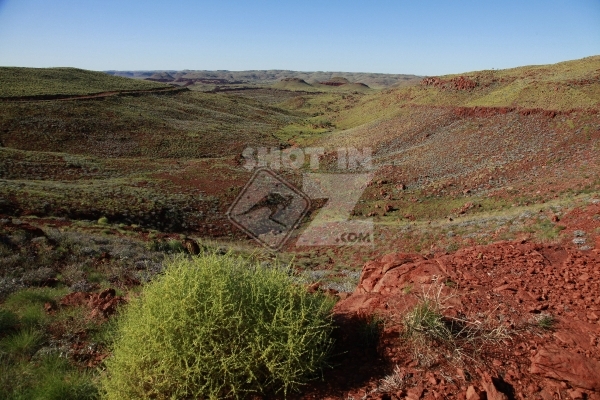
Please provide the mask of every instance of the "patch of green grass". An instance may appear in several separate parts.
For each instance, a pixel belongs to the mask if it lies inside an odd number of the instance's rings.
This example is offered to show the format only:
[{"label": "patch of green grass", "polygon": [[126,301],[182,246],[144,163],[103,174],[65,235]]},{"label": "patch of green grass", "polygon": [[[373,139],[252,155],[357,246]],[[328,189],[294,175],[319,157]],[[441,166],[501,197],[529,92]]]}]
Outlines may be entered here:
[{"label": "patch of green grass", "polygon": [[444,280],[444,285],[451,288],[455,288],[457,285],[457,283],[449,279],[445,281]]},{"label": "patch of green grass", "polygon": [[24,357],[31,356],[39,347],[43,341],[44,335],[38,330],[28,329],[24,329],[0,339],[0,350],[12,357]]},{"label": "patch of green grass", "polygon": [[47,357],[41,363],[39,370],[41,374],[40,384],[36,386],[32,392],[32,398],[75,400],[94,399],[98,398],[98,392],[89,373],[83,373],[76,370],[68,364],[68,361],[59,357]]},{"label": "patch of green grass", "polygon": [[14,322],[14,318],[17,318],[19,327],[23,329],[37,330],[42,328],[47,325],[50,319],[44,308],[45,303],[55,304],[56,300],[67,293],[69,289],[47,288],[28,288],[10,294],[0,308],[0,313],[6,315],[12,315],[12,317],[5,317],[10,319]]},{"label": "patch of green grass", "polygon": [[435,358],[431,351],[432,343],[439,345],[448,352],[450,357],[457,359],[467,356],[472,358],[479,353],[484,347],[496,344],[510,337],[504,326],[492,320],[490,312],[484,319],[474,319],[447,317],[443,315],[445,301],[452,296],[442,296],[444,285],[440,283],[434,282],[427,291],[420,295],[417,304],[405,314],[402,321],[404,328],[403,337],[413,343],[414,356],[422,363],[427,364],[431,363]]},{"label": "patch of green grass", "polygon": [[460,244],[456,242],[452,242],[446,246],[446,251],[450,253],[456,252],[460,247]]},{"label": "patch of green grass", "polygon": [[375,350],[378,344],[380,336],[383,331],[384,327],[384,320],[380,316],[376,315],[369,315],[365,317],[360,319],[358,328],[358,332],[359,340],[362,346],[366,349],[371,349]]},{"label": "patch of green grass", "polygon": [[88,282],[93,283],[97,283],[99,284],[105,281],[106,281],[106,275],[103,273],[99,271],[91,271],[86,274],[86,278]]},{"label": "patch of green grass", "polygon": [[13,312],[0,308],[0,338],[4,334],[10,332],[14,330],[18,327],[19,320],[17,315]]},{"label": "patch of green grass", "polygon": [[45,312],[44,308],[38,304],[31,304],[26,306],[25,306],[19,310],[20,323],[21,327],[28,328],[39,328],[45,326],[49,320],[48,316]]},{"label": "patch of green grass", "polygon": [[185,252],[185,249],[181,241],[173,239],[174,240],[169,240],[167,243],[167,248],[169,252],[174,253],[180,253]]},{"label": "patch of green grass", "polygon": [[524,231],[527,232],[534,233],[537,238],[541,240],[550,240],[555,239],[559,237],[561,231],[565,229],[565,227],[561,225],[558,225],[547,219],[538,219],[535,223],[525,228]]},{"label": "patch of green grass", "polygon": [[69,289],[63,288],[53,288],[45,287],[43,288],[29,288],[18,291],[10,295],[3,304],[3,308],[14,311],[18,314],[22,311],[26,311],[31,306],[42,306],[47,302],[53,303],[59,298],[67,294]]},{"label": "patch of green grass", "polygon": [[102,346],[110,347],[114,343],[118,336],[118,317],[114,317],[116,318],[111,318],[104,322],[100,324],[93,326],[88,326],[90,335],[90,340]]},{"label": "patch of green grass", "polygon": [[442,342],[452,342],[454,338],[450,329],[443,317],[440,304],[432,299],[426,298],[418,302],[412,310],[405,315],[404,320],[404,325],[407,336],[424,335],[434,340]]},{"label": "patch of green grass", "polygon": [[98,399],[98,392],[91,374],[86,372],[81,372],[69,365],[67,360],[56,355],[50,355],[33,362],[8,360],[0,358],[0,398],[8,400],[24,400],[28,399],[51,400],[87,400]]},{"label": "patch of green grass", "polygon": [[551,330],[553,329],[556,323],[556,319],[553,315],[546,313],[541,313],[533,318],[532,324],[538,328],[539,328],[546,331]]}]

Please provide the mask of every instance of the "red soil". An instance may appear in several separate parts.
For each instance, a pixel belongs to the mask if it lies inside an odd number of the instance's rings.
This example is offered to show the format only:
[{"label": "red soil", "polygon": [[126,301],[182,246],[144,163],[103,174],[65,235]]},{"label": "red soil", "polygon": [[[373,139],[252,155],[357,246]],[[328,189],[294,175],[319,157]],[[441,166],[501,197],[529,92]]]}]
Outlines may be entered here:
[{"label": "red soil", "polygon": [[[600,206],[597,202],[584,208],[576,209],[561,219],[569,238],[564,243],[544,244],[517,241],[465,248],[455,253],[427,258],[417,254],[396,253],[365,263],[358,286],[351,296],[339,302],[335,307],[336,319],[346,325],[338,343],[348,352],[340,360],[345,364],[326,375],[324,383],[313,386],[302,399],[383,399],[420,398],[503,399],[520,398],[553,399],[581,398],[600,399]],[[489,320],[498,326],[503,325],[511,337],[460,360],[448,358],[442,344],[435,343],[423,351],[432,359],[424,365],[422,359],[417,359],[409,341],[402,339],[402,318],[425,294],[440,288],[443,299],[444,317],[475,321]],[[351,323],[370,315],[380,315],[386,322],[385,329],[379,341],[377,355],[365,354],[364,345],[350,338],[358,332]],[[376,390],[384,376],[392,373],[394,367],[404,383],[393,390],[385,392]],[[553,316],[556,322],[551,329],[544,330],[535,323],[544,314]],[[585,239],[587,248],[573,242],[572,237]]]}]

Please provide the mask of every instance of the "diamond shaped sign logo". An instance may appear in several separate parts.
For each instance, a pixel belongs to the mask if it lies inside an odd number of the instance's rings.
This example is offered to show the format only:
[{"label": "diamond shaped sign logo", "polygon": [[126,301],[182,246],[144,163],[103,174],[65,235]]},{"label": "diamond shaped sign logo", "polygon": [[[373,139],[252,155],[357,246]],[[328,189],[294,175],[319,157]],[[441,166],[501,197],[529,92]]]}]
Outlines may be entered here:
[{"label": "diamond shaped sign logo", "polygon": [[306,195],[269,169],[263,168],[257,170],[238,196],[228,211],[227,216],[232,223],[262,244],[273,250],[279,249],[286,241],[308,211],[310,207],[310,200]]}]

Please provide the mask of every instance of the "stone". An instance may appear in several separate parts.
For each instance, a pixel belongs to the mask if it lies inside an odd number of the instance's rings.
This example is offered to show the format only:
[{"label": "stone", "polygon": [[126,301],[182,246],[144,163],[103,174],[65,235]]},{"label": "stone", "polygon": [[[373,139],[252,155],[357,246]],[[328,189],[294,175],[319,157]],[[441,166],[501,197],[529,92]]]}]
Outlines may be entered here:
[{"label": "stone", "polygon": [[575,400],[584,399],[584,395],[583,394],[580,390],[576,389],[572,389],[574,390],[567,390],[567,393],[571,399]]},{"label": "stone", "polygon": [[508,397],[503,393],[499,391],[495,386],[489,374],[485,373],[482,379],[481,384],[485,391],[488,400],[508,400]]},{"label": "stone", "polygon": [[591,390],[600,391],[600,364],[598,361],[586,357],[580,354],[570,352],[555,345],[549,345],[539,350],[531,359],[531,363],[530,372],[561,381],[565,381],[576,387]]},{"label": "stone", "polygon": [[482,399],[480,395],[473,385],[472,385],[468,387],[466,393],[466,400],[480,400]]}]

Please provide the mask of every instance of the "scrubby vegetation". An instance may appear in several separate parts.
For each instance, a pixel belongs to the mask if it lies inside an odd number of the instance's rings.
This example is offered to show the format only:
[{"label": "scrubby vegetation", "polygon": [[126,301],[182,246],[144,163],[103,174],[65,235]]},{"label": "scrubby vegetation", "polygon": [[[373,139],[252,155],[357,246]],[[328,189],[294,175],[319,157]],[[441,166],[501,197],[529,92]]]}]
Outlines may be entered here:
[{"label": "scrubby vegetation", "polygon": [[[72,69],[0,69],[1,102],[0,113],[0,398],[140,398],[249,397],[260,392],[277,399],[289,395],[320,374],[331,346],[331,308],[334,301],[347,298],[358,287],[362,265],[386,253],[416,253],[430,261],[449,251],[448,257],[463,257],[465,248],[504,240],[533,241],[552,247],[566,241],[570,247],[589,254],[596,244],[598,214],[586,218],[587,229],[571,229],[578,208],[598,204],[600,131],[598,71],[600,58],[594,57],[555,65],[427,78],[381,91],[311,83],[311,92],[297,81],[282,85],[235,86],[201,92],[216,83],[179,81],[191,90]],[[504,328],[541,337],[557,330],[567,314],[593,297],[573,297],[564,308],[551,308],[552,292],[529,286],[528,294],[495,276],[493,262],[477,249],[464,268],[485,265],[486,286],[466,275],[446,277],[437,289],[421,294],[421,280],[401,283],[398,296],[419,297],[416,305],[395,321],[366,314],[344,332],[341,323],[332,331],[341,352],[362,365],[347,375],[363,386],[382,354],[401,367],[411,356],[418,368],[432,366],[437,358],[456,364],[478,358],[486,348],[507,340]],[[274,151],[292,147],[324,147],[318,172],[340,173],[335,153],[340,146],[371,147],[376,171],[350,214],[350,219],[373,219],[373,246],[294,247],[294,235],[278,255],[262,250],[228,222],[225,214],[253,173],[244,168],[243,149],[261,147]],[[489,290],[491,305],[505,292],[537,302],[522,323],[505,309],[493,315],[446,308],[440,292],[462,291],[478,298],[478,311],[488,311],[477,290]],[[416,373],[410,366],[380,370],[370,390],[403,398]],[[593,274],[580,272],[558,277],[559,284],[592,292]],[[534,281],[547,277],[545,268],[524,267],[532,258],[529,253],[511,273]],[[278,170],[280,175],[301,189],[308,164],[299,170]],[[138,90],[134,95],[54,100],[49,98]],[[311,213],[298,229],[302,231],[327,199],[313,199]],[[404,78],[362,75],[386,87]],[[597,310],[588,309],[581,319],[597,320]],[[447,394],[452,381],[436,374],[434,388],[444,378]],[[280,76],[269,70],[256,78]],[[272,268],[279,260],[291,270]],[[529,358],[529,344],[518,352]],[[355,83],[359,75],[340,75]],[[411,350],[390,352],[405,345]]]},{"label": "scrubby vegetation", "polygon": [[107,376],[102,380],[106,399],[222,398],[227,397],[242,398],[251,393],[280,392],[289,393],[317,374],[324,366],[332,344],[330,337],[332,326],[330,313],[333,302],[322,295],[309,294],[304,288],[297,286],[287,270],[251,265],[236,257],[205,254],[190,260],[180,257],[170,262],[164,275],[144,288],[139,298],[133,300],[120,319],[118,338],[114,346],[113,355],[107,362]]},{"label": "scrubby vegetation", "polygon": [[133,80],[109,75],[104,73],[72,68],[35,68],[13,67],[0,67],[0,98],[21,97],[51,95],[86,95],[103,92],[161,89],[170,87],[164,84],[150,81]]},{"label": "scrubby vegetation", "polygon": [[510,338],[506,327],[494,320],[488,315],[483,318],[471,318],[467,317],[461,318],[444,316],[444,311],[447,307],[446,303],[452,295],[444,293],[444,283],[434,282],[428,290],[419,295],[419,299],[416,305],[403,316],[404,336],[410,342],[415,359],[426,366],[434,360],[436,351],[432,351],[431,345],[440,346],[443,352],[447,352],[447,356],[457,362],[477,357],[482,350],[498,344],[502,341]]}]

